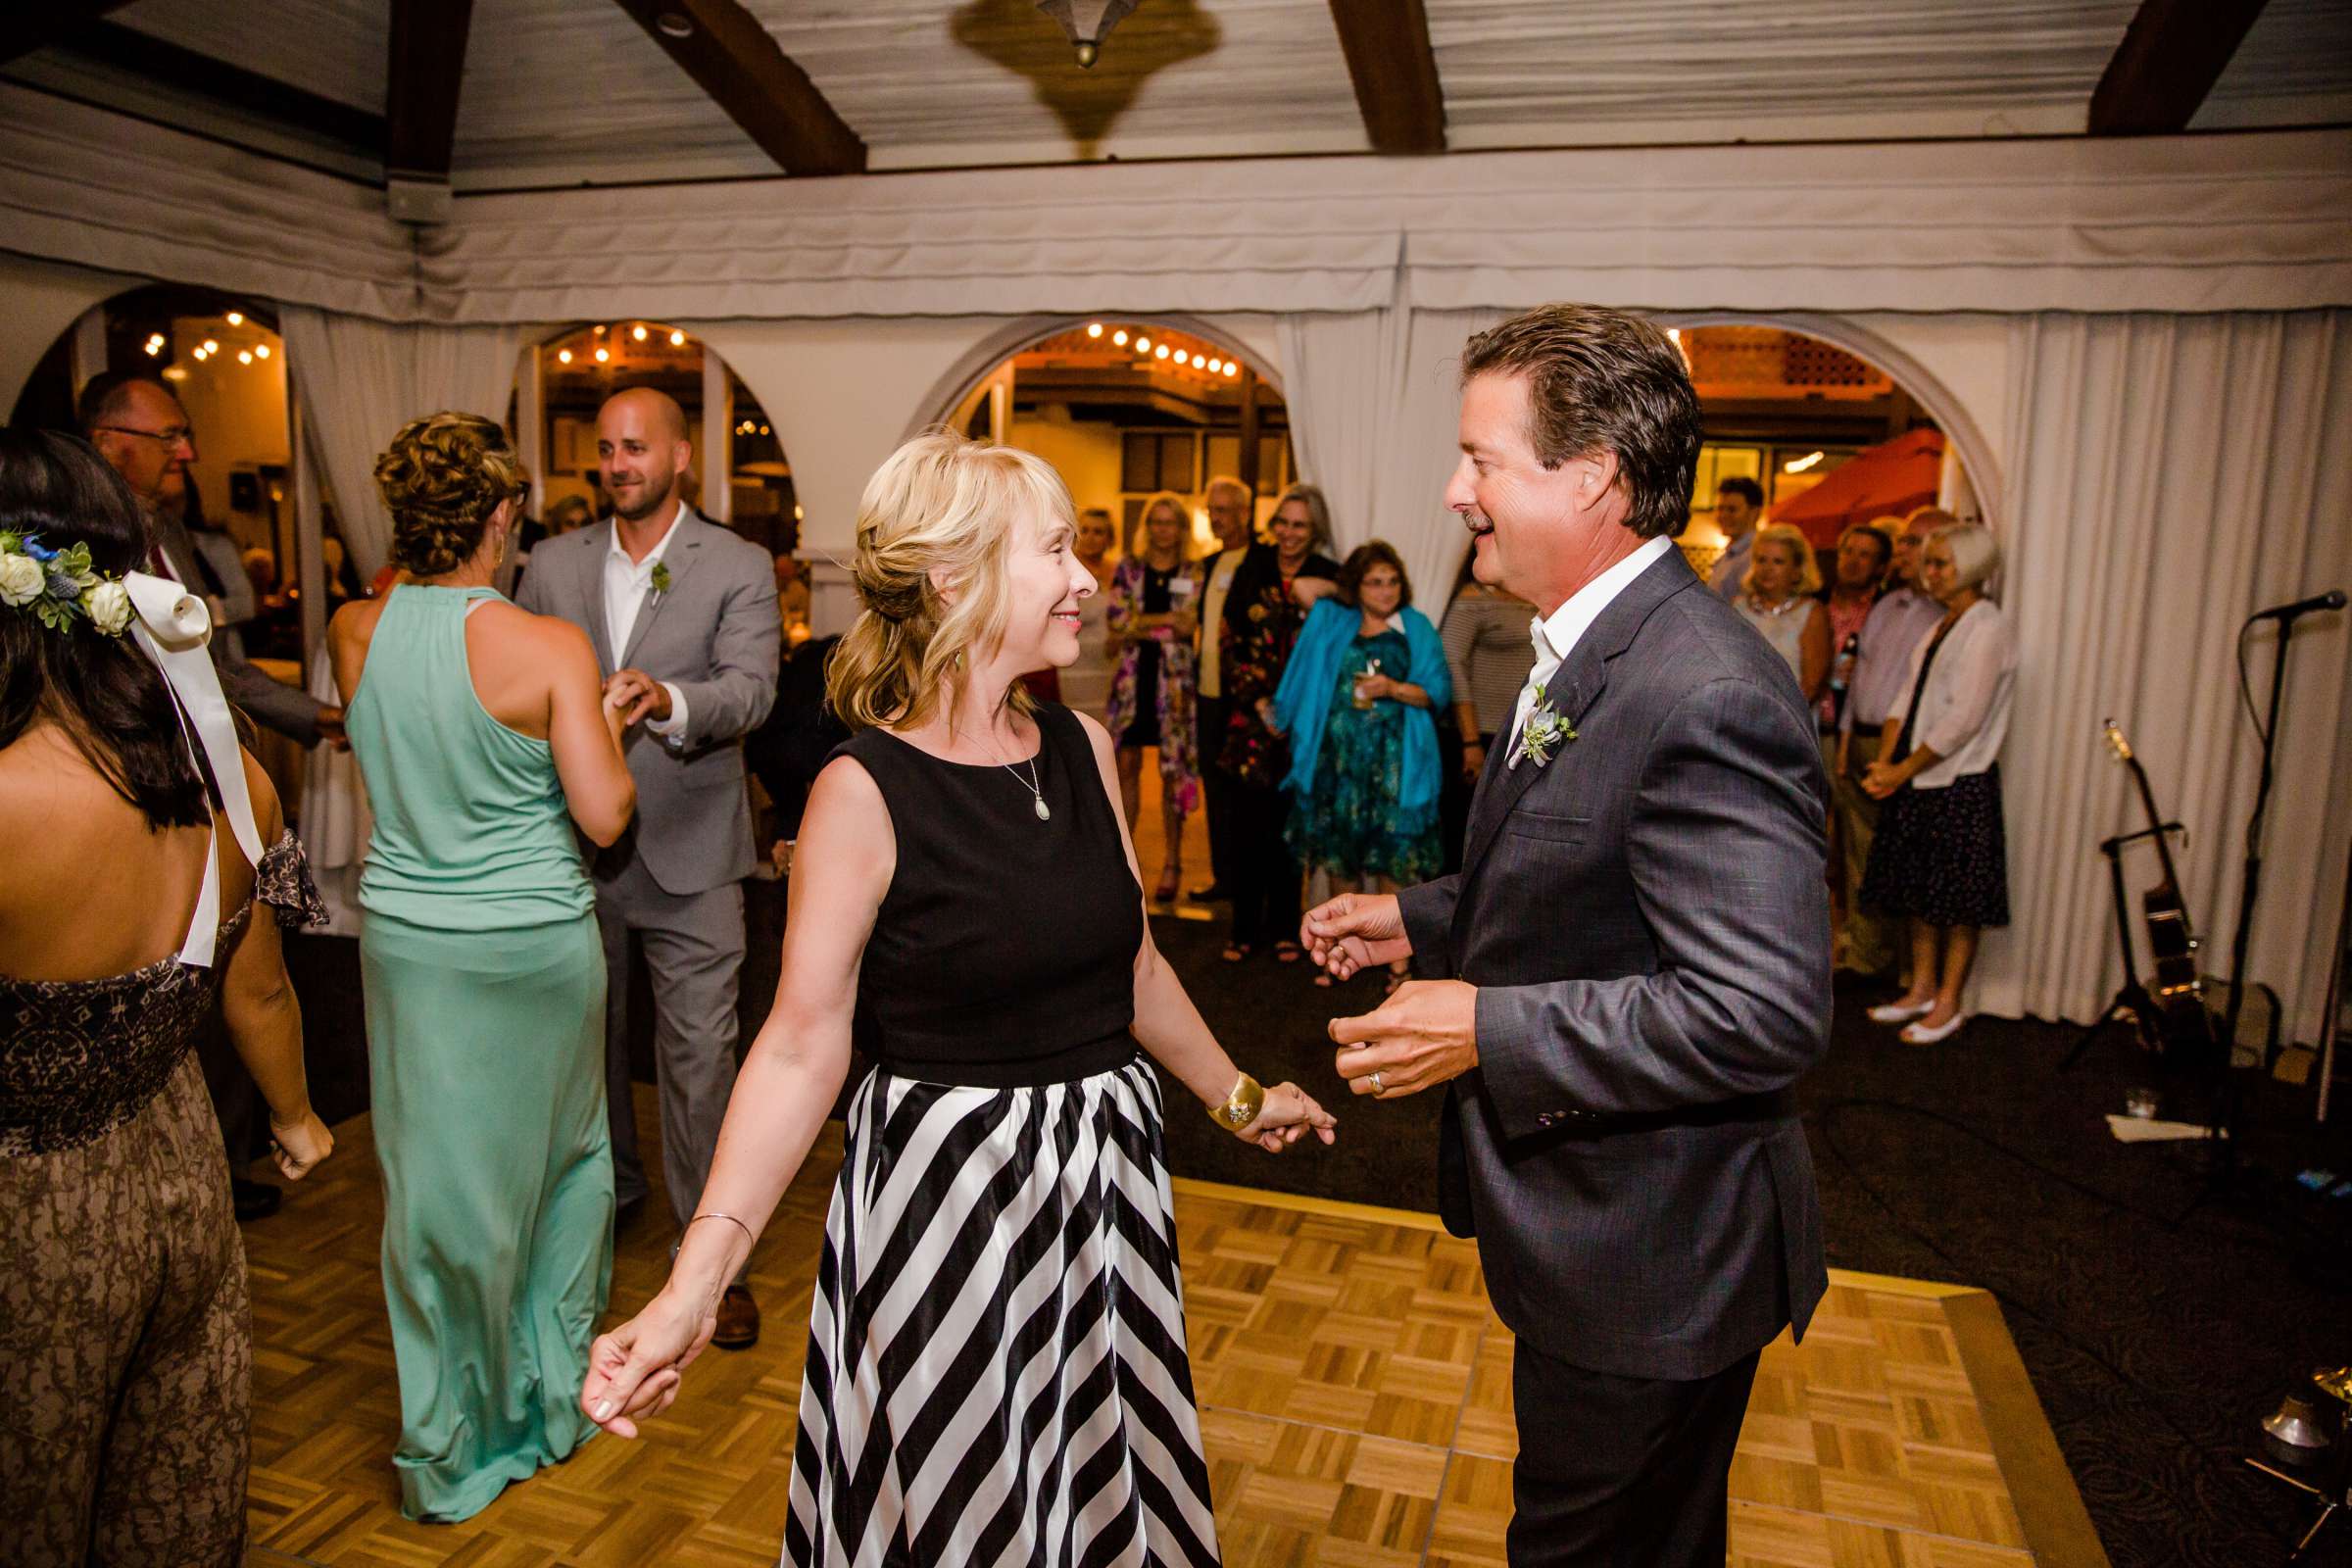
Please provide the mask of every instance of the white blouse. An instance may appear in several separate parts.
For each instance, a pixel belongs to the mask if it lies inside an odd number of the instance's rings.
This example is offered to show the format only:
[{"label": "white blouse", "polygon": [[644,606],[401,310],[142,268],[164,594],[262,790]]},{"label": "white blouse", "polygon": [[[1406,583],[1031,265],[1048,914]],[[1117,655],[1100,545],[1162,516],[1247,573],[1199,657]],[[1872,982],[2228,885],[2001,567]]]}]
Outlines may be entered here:
[{"label": "white blouse", "polygon": [[[1951,626],[1936,656],[1909,731],[1912,749],[1931,748],[1939,760],[1914,776],[1910,783],[1923,790],[1945,787],[1961,777],[1985,771],[1996,760],[2009,723],[2018,655],[1998,604],[1982,598]],[[1911,653],[1906,680],[1890,717],[1900,719],[1909,710],[1923,661],[1935,635],[1931,627]]]}]

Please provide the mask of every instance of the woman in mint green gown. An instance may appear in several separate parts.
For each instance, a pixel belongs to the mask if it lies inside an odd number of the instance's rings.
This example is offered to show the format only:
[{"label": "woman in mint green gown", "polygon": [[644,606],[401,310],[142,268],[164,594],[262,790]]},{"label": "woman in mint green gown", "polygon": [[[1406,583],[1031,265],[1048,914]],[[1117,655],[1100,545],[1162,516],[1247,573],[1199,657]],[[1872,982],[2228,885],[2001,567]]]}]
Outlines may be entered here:
[{"label": "woman in mint green gown", "polygon": [[509,1484],[568,1456],[592,1432],[573,1399],[609,1288],[613,1192],[604,1087],[605,962],[574,826],[602,845],[618,838],[635,805],[615,707],[604,701],[594,649],[576,626],[518,611],[489,586],[514,525],[523,477],[499,426],[473,416],[444,414],[412,422],[377,463],[376,477],[395,520],[393,558],[405,575],[382,599],[347,605],[329,630],[348,732],[375,818],[360,885],[362,960],[375,1141],[386,1193],[382,1267],[401,1393],[402,1432],[394,1459],[407,1517],[452,1523],[480,1511]]}]

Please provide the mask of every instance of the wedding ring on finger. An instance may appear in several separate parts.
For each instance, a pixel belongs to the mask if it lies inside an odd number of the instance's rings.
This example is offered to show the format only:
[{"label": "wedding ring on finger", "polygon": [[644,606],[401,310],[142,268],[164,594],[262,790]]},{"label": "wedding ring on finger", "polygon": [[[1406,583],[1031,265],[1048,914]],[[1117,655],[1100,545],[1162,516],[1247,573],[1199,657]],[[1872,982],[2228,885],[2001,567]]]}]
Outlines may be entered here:
[{"label": "wedding ring on finger", "polygon": [[1375,1070],[1370,1076],[1369,1080],[1373,1087],[1375,1095],[1383,1092],[1384,1086],[1381,1071]]}]

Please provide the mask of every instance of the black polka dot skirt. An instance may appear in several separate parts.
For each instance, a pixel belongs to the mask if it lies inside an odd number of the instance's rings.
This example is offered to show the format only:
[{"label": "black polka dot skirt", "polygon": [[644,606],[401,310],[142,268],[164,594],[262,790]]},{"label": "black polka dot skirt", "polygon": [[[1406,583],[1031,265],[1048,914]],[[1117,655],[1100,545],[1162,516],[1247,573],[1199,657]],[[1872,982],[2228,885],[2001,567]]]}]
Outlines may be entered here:
[{"label": "black polka dot skirt", "polygon": [[1938,926],[1999,927],[2009,924],[2005,834],[1997,762],[1982,772],[1962,776],[1943,788],[1905,787],[1884,802],[1858,897],[1866,908],[1887,916],[1914,916]]}]

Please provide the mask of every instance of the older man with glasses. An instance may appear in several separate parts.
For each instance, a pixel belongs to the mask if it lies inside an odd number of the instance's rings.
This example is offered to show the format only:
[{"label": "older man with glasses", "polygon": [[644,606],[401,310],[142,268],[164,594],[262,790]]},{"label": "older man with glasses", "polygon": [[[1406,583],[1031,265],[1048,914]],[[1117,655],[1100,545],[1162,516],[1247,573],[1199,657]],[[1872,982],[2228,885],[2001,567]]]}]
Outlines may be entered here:
[{"label": "older man with glasses", "polygon": [[[150,570],[174,579],[211,603],[220,621],[219,605],[229,585],[219,583],[175,509],[196,456],[195,432],[183,407],[165,382],[137,372],[108,372],[91,378],[77,404],[77,420],[85,436],[135,494],[149,522]],[[198,1052],[222,1133],[230,1170],[235,1213],[240,1220],[260,1219],[275,1211],[282,1200],[278,1188],[244,1178],[259,1114],[259,1090],[234,1054],[217,1015],[200,1038]],[[210,645],[227,698],[257,721],[307,746],[343,740],[342,711],[270,676],[249,661],[234,625],[219,625]]]}]

